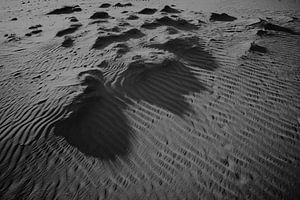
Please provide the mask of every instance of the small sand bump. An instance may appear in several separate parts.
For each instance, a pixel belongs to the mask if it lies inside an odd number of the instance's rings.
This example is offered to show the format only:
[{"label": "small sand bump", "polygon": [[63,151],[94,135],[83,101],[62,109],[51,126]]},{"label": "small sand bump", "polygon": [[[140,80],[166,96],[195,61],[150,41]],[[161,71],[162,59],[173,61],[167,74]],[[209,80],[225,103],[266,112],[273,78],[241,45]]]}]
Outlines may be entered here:
[{"label": "small sand bump", "polygon": [[252,42],[249,50],[250,52],[254,52],[267,53],[268,52],[267,48],[266,48],[262,46],[257,45],[254,41],[253,44]]},{"label": "small sand bump", "polygon": [[38,25],[31,26],[27,29],[36,29],[42,27],[42,25],[38,24]]},{"label": "small sand bump", "polygon": [[56,9],[46,14],[48,15],[52,15],[57,14],[57,15],[62,14],[69,14],[75,12],[79,12],[83,10],[78,6],[80,5],[77,5],[73,6],[65,6],[61,8]]},{"label": "small sand bump", "polygon": [[289,28],[284,27],[277,25],[271,23],[265,20],[261,19],[260,18],[260,22],[250,25],[250,27],[257,27],[264,28],[266,30],[270,30],[275,31],[288,33],[296,35],[298,35],[298,33],[293,30]]},{"label": "small sand bump", "polygon": [[199,28],[195,25],[190,23],[184,19],[178,18],[174,19],[167,16],[165,16],[154,20],[151,22],[147,22],[147,21],[142,24],[141,28],[152,29],[154,29],[160,26],[172,26],[179,29],[186,30],[194,30]]},{"label": "small sand bump", "polygon": [[140,38],[144,36],[144,35],[139,29],[133,28],[118,34],[114,34],[99,36],[94,43],[92,48],[96,49],[100,49],[104,48],[109,45],[115,42],[121,42],[136,38]]},{"label": "small sand bump", "polygon": [[105,12],[99,11],[101,12],[97,12],[93,14],[90,18],[91,19],[104,19],[111,18],[111,16],[106,12]]},{"label": "small sand bump", "polygon": [[135,15],[131,15],[126,18],[128,20],[135,20],[139,19],[139,17]]},{"label": "small sand bump", "polygon": [[83,25],[79,23],[77,24],[73,24],[68,28],[58,31],[56,35],[58,37],[62,37],[62,36],[76,32],[76,31]]},{"label": "small sand bump", "polygon": [[108,8],[112,5],[108,3],[104,3],[99,7],[102,8]]},{"label": "small sand bump", "polygon": [[73,38],[69,36],[65,36],[64,39],[63,43],[62,44],[63,47],[68,47],[66,48],[73,46],[74,40]]},{"label": "small sand bump", "polygon": [[222,14],[216,13],[212,13],[210,17],[210,21],[226,21],[224,22],[229,21],[233,21],[237,19],[236,17],[228,15],[229,14],[223,13]]},{"label": "small sand bump", "polygon": [[78,22],[79,20],[75,17],[73,16],[69,18],[70,22]]},{"label": "small sand bump", "polygon": [[140,14],[151,15],[157,12],[157,9],[153,8],[145,8],[138,12],[138,14]]},{"label": "small sand bump", "polygon": [[37,34],[42,32],[42,30],[34,30],[30,33],[33,34]]},{"label": "small sand bump", "polygon": [[123,3],[118,3],[113,6],[115,7],[127,7],[134,6],[130,3],[126,3],[122,4]]},{"label": "small sand bump", "polygon": [[180,11],[171,7],[167,5],[161,10],[161,12],[172,13],[180,13]]}]

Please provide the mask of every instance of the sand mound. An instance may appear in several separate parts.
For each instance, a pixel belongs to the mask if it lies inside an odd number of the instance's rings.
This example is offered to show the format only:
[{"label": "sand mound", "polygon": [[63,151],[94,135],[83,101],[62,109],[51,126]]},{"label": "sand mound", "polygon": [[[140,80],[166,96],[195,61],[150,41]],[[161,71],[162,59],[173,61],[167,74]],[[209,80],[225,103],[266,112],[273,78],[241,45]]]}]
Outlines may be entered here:
[{"label": "sand mound", "polygon": [[210,21],[233,21],[237,19],[238,18],[229,15],[225,13],[220,14],[216,13],[212,13],[210,17]]},{"label": "sand mound", "polygon": [[69,36],[65,36],[64,40],[62,44],[63,47],[69,47],[73,46],[74,39],[73,38]]},{"label": "sand mound", "polygon": [[135,15],[131,15],[126,18],[128,20],[135,20],[139,19],[139,17]]},{"label": "sand mound", "polygon": [[255,27],[264,28],[265,30],[269,30],[283,32],[293,34],[300,34],[298,33],[297,33],[293,30],[289,28],[284,27],[277,25],[271,23],[265,20],[261,19],[260,18],[260,22],[250,25],[250,27]]},{"label": "sand mound", "polygon": [[29,33],[26,33],[25,36],[30,36],[41,33],[43,31],[38,29],[36,30],[34,30]]},{"label": "sand mound", "polygon": [[249,50],[251,52],[256,52],[267,53],[268,52],[266,48],[262,46],[260,46],[253,42],[253,44],[252,42]]},{"label": "sand mound", "polygon": [[144,35],[140,30],[133,28],[134,29],[130,29],[119,34],[111,34],[100,36],[96,39],[95,43],[94,43],[92,48],[96,49],[100,49],[104,48],[109,45],[116,42],[123,42],[131,39],[143,37]]},{"label": "sand mound", "polygon": [[126,3],[122,4],[123,3],[118,3],[113,6],[118,7],[127,7],[134,6],[130,3]]},{"label": "sand mound", "polygon": [[101,71],[97,70],[88,70],[79,74],[79,79],[81,80],[81,84],[84,88],[83,92],[76,97],[74,102],[68,107],[70,113],[68,117],[56,123],[54,133],[59,136],[63,136],[70,144],[76,147],[85,154],[97,157],[103,160],[113,160],[117,157],[126,155],[130,147],[131,128],[129,126],[126,117],[122,112],[122,103],[105,89],[103,83],[103,77]]},{"label": "sand mound", "polygon": [[157,9],[153,8],[146,8],[142,9],[142,10],[138,12],[138,14],[142,14],[151,15],[157,12]]},{"label": "sand mound", "polygon": [[108,3],[104,3],[99,7],[102,8],[108,8],[112,5]]},{"label": "sand mound", "polygon": [[76,32],[76,31],[83,25],[79,23],[77,24],[70,24],[72,25],[68,28],[58,31],[56,35],[58,37],[62,37],[62,36]]},{"label": "sand mound", "polygon": [[73,16],[69,18],[70,22],[78,22],[79,20],[75,17]]},{"label": "sand mound", "polygon": [[217,65],[214,60],[215,60],[213,56],[209,53],[203,49],[203,45],[201,43],[201,39],[197,38],[199,37],[191,36],[193,37],[183,37],[171,39],[165,39],[161,41],[156,42],[156,41],[149,45],[149,47],[165,50],[166,50],[173,53],[182,59],[183,59],[184,63],[195,67],[204,69],[209,70],[213,70],[217,68]]},{"label": "sand mound", "polygon": [[171,7],[167,5],[161,10],[161,12],[172,13],[180,13],[180,11]]},{"label": "sand mound", "polygon": [[258,30],[256,34],[257,35],[261,37],[266,36],[274,36],[274,34],[264,30]]},{"label": "sand mound", "polygon": [[176,19],[171,18],[167,16],[165,16],[154,20],[151,22],[147,22],[147,21],[142,24],[141,28],[152,29],[154,29],[160,26],[172,26],[172,27],[184,30],[194,30],[199,28],[194,24],[188,22],[187,20],[183,19],[177,17]]},{"label": "sand mound", "polygon": [[31,26],[27,29],[36,29],[42,27],[42,25],[40,24],[32,26]]},{"label": "sand mound", "polygon": [[69,14],[75,12],[79,12],[83,10],[78,6],[80,5],[76,5],[74,6],[65,6],[61,8],[57,9],[54,10],[49,12],[48,14],[47,12],[47,15],[51,15],[55,14],[59,15],[60,14]]},{"label": "sand mound", "polygon": [[99,11],[101,12],[97,12],[93,14],[90,18],[91,19],[104,19],[111,18],[111,16],[106,12],[105,12]]}]

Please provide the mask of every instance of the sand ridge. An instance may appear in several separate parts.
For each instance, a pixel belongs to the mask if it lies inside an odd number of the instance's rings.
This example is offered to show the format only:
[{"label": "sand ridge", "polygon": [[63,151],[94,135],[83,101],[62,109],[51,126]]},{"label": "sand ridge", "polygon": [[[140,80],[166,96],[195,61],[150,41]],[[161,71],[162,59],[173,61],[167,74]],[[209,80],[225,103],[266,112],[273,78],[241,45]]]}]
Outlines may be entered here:
[{"label": "sand ridge", "polygon": [[[180,6],[163,3],[154,6],[146,2],[133,1],[115,2],[98,2],[90,0],[58,5],[51,2],[42,2],[31,8],[33,13],[39,13],[41,20],[26,18],[35,14],[20,14],[12,21],[13,16],[7,16],[0,24],[6,27],[6,36],[1,37],[0,63],[0,199],[192,199],[297,199],[299,183],[299,141],[300,85],[299,66],[300,16],[297,11],[285,12],[264,12],[249,10],[241,16],[235,13],[191,11]],[[3,2],[4,5],[26,6],[31,3]],[[14,32],[9,32],[12,27],[16,27]],[[260,17],[252,17],[258,13]]]}]

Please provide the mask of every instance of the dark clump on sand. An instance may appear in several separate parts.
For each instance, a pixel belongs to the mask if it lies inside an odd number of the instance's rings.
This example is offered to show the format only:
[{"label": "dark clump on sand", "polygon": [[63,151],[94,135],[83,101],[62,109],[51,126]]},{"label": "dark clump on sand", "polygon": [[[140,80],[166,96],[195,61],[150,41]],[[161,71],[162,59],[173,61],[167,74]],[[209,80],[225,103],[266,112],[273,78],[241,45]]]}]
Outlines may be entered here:
[{"label": "dark clump on sand", "polygon": [[102,8],[108,8],[112,5],[108,3],[104,3],[99,7]]},{"label": "dark clump on sand", "polygon": [[187,20],[179,18],[175,19],[173,19],[167,16],[164,16],[164,17],[157,19],[156,18],[156,23],[157,22],[163,25],[173,26],[177,28],[184,29],[195,29],[199,28],[195,25],[188,22]]},{"label": "dark clump on sand", "polygon": [[17,18],[12,18],[11,21],[17,21]]},{"label": "dark clump on sand", "polygon": [[56,36],[59,37],[69,34],[73,33],[79,29],[79,27],[83,26],[80,24],[73,24],[68,28],[64,29],[58,32],[57,32]]},{"label": "dark clump on sand", "polygon": [[36,29],[42,27],[42,25],[38,24],[38,25],[31,26],[27,29]]},{"label": "dark clump on sand", "polygon": [[69,14],[75,12],[79,12],[83,10],[77,5],[75,6],[65,6],[61,8],[57,9],[54,10],[48,13],[47,14],[47,15],[56,14]]},{"label": "dark clump on sand", "polygon": [[106,23],[109,21],[102,19],[98,19],[100,20],[96,20],[89,23],[90,25],[93,24]]},{"label": "dark clump on sand", "polygon": [[116,42],[124,42],[130,39],[136,38],[140,38],[144,36],[144,32],[143,34],[139,29],[133,28],[118,34],[114,34],[108,35],[99,36],[96,40],[92,48],[96,49],[100,49],[104,48],[109,45]]},{"label": "dark clump on sand", "polygon": [[106,12],[97,12],[93,14],[90,18],[91,19],[105,19],[110,18],[110,15]]},{"label": "dark clump on sand", "polygon": [[69,47],[73,46],[74,39],[73,38],[69,36],[65,36],[64,40],[62,44],[63,47]]},{"label": "dark clump on sand", "polygon": [[35,34],[37,34],[42,32],[42,30],[34,30],[30,33]]},{"label": "dark clump on sand", "polygon": [[271,36],[274,34],[267,32],[269,31],[263,30],[258,30],[256,34],[256,35],[261,37],[266,36]]},{"label": "dark clump on sand", "polygon": [[131,15],[127,17],[127,20],[135,20],[139,19],[139,17],[135,15]]},{"label": "dark clump on sand", "polygon": [[277,31],[284,32],[292,34],[298,34],[295,32],[291,29],[285,27],[279,26],[271,23],[265,22],[263,22],[263,25],[264,29],[268,30],[272,30]]},{"label": "dark clump on sand", "polygon": [[128,3],[122,4],[122,3],[118,3],[113,6],[118,7],[123,7],[134,6],[130,3]]},{"label": "dark clump on sand", "polygon": [[253,42],[253,44],[252,42],[249,50],[250,52],[254,52],[267,53],[268,52],[267,48],[266,48],[262,46],[260,46]]},{"label": "dark clump on sand", "polygon": [[238,18],[229,15],[225,13],[220,14],[216,13],[212,13],[210,17],[210,21],[233,21],[237,19]]},{"label": "dark clump on sand", "polygon": [[155,13],[157,10],[158,9],[150,8],[145,8],[137,13],[142,14],[146,14],[150,15]]},{"label": "dark clump on sand", "polygon": [[171,7],[167,5],[161,10],[161,12],[172,13],[180,13],[180,11]]},{"label": "dark clump on sand", "polygon": [[37,30],[34,30],[30,32],[25,34],[25,36],[29,36],[28,37],[33,35],[38,34],[42,32],[42,30],[38,29],[35,28],[42,27],[40,26],[33,28]]},{"label": "dark clump on sand", "polygon": [[197,29],[199,28],[195,25],[188,22],[187,20],[179,18],[175,19],[171,18],[167,16],[166,16],[159,18],[151,22],[145,22],[140,28],[153,29],[160,26],[169,26],[177,28],[183,30],[190,30]]},{"label": "dark clump on sand", "polygon": [[261,19],[260,18],[260,22],[250,25],[251,27],[255,27],[264,28],[262,29],[268,30],[282,32],[298,35],[300,33],[298,33],[293,30],[289,28],[284,27],[277,25],[271,23],[265,20]]},{"label": "dark clump on sand", "polygon": [[75,17],[73,16],[69,18],[70,22],[78,22],[79,20]]},{"label": "dark clump on sand", "polygon": [[15,33],[13,33],[9,35],[8,34],[7,38],[9,42],[14,41],[19,41],[20,40],[20,36],[19,38]]}]

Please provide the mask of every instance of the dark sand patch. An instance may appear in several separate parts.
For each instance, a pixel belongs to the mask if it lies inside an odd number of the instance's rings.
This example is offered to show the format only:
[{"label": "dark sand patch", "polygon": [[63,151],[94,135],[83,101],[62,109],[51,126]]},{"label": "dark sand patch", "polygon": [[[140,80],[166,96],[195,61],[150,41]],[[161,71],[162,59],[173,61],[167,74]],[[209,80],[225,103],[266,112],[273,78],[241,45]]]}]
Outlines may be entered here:
[{"label": "dark sand patch", "polygon": [[91,19],[106,19],[112,17],[106,12],[99,11],[101,12],[97,12],[93,14],[90,18]]},{"label": "dark sand patch", "polygon": [[180,13],[180,11],[171,7],[167,5],[161,10],[161,12],[172,13]]},{"label": "dark sand patch", "polygon": [[130,3],[126,3],[122,4],[123,3],[118,3],[113,6],[118,7],[125,7],[134,6]]},{"label": "dark sand patch", "polygon": [[138,12],[138,14],[142,14],[151,15],[155,13],[156,11],[157,13],[157,9],[151,8],[144,8],[144,9]]},{"label": "dark sand patch", "polygon": [[69,34],[76,32],[79,28],[80,26],[81,28],[82,24],[72,24],[70,27],[57,32],[56,36],[59,37]]},{"label": "dark sand patch", "polygon": [[268,52],[267,48],[256,44],[254,41],[253,44],[252,42],[249,50],[250,52],[254,52],[267,53]]},{"label": "dark sand patch", "polygon": [[79,12],[83,10],[78,6],[80,5],[76,5],[74,6],[65,6],[61,8],[57,9],[54,10],[48,13],[47,14],[47,15],[60,14],[69,14],[75,12]]},{"label": "dark sand patch", "polygon": [[266,30],[270,30],[275,31],[288,33],[297,35],[300,33],[298,33],[293,30],[289,28],[284,27],[274,24],[262,19],[260,19],[260,22],[250,25],[250,27],[255,27],[264,28]]},{"label": "dark sand patch", "polygon": [[139,19],[139,17],[135,15],[131,15],[126,18],[128,20],[135,20]]},{"label": "dark sand patch", "polygon": [[153,29],[160,26],[172,26],[179,29],[186,30],[194,30],[199,28],[195,25],[188,22],[187,20],[179,18],[174,19],[167,16],[165,16],[150,22],[146,22],[141,26],[142,28]]},{"label": "dark sand patch", "polygon": [[31,26],[27,29],[36,29],[42,27],[42,25],[40,24],[32,26]]},{"label": "dark sand patch", "polygon": [[69,18],[70,22],[78,22],[79,20],[75,17],[73,16]]},{"label": "dark sand patch", "polygon": [[93,156],[103,160],[114,160],[118,157],[122,157],[127,155],[130,149],[130,140],[132,132],[126,117],[123,111],[125,109],[125,105],[105,88],[103,84],[103,76],[100,70],[89,70],[79,74],[79,79],[81,80],[81,84],[85,89],[73,102],[67,109],[71,112],[70,116],[60,121],[56,124],[54,133],[58,136],[63,136],[69,144],[76,147],[80,151],[89,156]]},{"label": "dark sand patch", "polygon": [[102,8],[108,8],[112,5],[108,3],[104,3],[99,7]]},{"label": "dark sand patch", "polygon": [[68,47],[66,48],[73,46],[74,40],[73,38],[69,36],[65,36],[63,43],[62,41],[62,46],[64,47]]},{"label": "dark sand patch", "polygon": [[144,35],[141,31],[135,28],[133,28],[119,34],[115,34],[109,35],[99,36],[96,40],[92,48],[96,49],[100,49],[104,48],[109,45],[115,42],[122,42],[126,41],[130,39],[134,39],[143,37]]},{"label": "dark sand patch", "polygon": [[224,13],[220,14],[216,13],[212,13],[210,17],[210,21],[233,21],[237,19],[236,17],[228,15],[229,14]]}]

